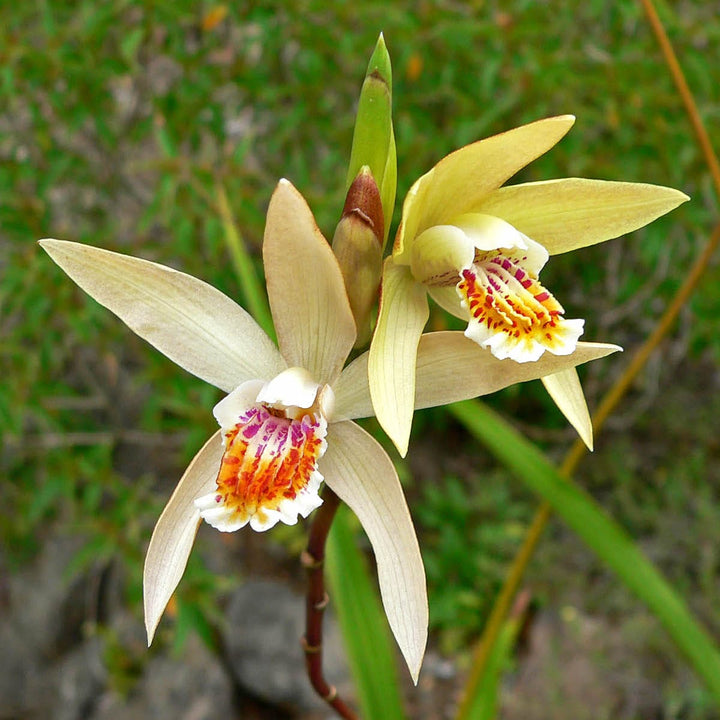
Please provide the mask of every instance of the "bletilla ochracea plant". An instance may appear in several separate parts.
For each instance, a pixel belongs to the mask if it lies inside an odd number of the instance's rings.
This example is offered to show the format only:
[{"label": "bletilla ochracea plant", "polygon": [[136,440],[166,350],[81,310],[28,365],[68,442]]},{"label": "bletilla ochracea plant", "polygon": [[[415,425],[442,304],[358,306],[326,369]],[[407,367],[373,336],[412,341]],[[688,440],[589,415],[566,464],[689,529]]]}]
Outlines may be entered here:
[{"label": "bletilla ochracea plant", "polygon": [[[471,145],[447,157],[414,184],[406,200],[392,254],[383,262],[396,188],[395,143],[391,119],[390,62],[381,36],[370,63],[361,94],[346,188],[347,199],[330,248],[303,197],[288,180],[280,180],[269,203],[262,250],[268,297],[279,347],[238,304],[205,282],[162,265],[81,244],[49,239],[40,242],[49,255],[78,285],[179,366],[227,393],[213,410],[220,429],[200,449],[181,478],[153,532],[145,562],[144,599],[147,634],[151,642],[166,605],[182,577],[201,521],[221,531],[268,530],[279,522],[293,524],[320,506],[323,482],[356,513],[373,546],[384,610],[413,677],[416,681],[427,641],[428,611],[424,570],[413,525],[393,463],[378,442],[353,421],[375,414],[400,451],[406,452],[413,410],[480,396],[518,382],[541,378],[586,441],[588,433],[575,366],[620,350],[616,345],[579,342],[583,321],[564,319],[561,306],[540,283],[539,274],[549,255],[599,242],[645,224],[683,201],[685,196],[668,188],[574,179],[500,187],[514,173],[557,142],[573,123],[570,117],[550,118]],[[427,292],[444,307],[468,320],[468,331],[421,334],[428,316]],[[347,363],[354,347],[360,353],[372,334],[372,347]],[[382,299],[374,322],[381,276]]]}]

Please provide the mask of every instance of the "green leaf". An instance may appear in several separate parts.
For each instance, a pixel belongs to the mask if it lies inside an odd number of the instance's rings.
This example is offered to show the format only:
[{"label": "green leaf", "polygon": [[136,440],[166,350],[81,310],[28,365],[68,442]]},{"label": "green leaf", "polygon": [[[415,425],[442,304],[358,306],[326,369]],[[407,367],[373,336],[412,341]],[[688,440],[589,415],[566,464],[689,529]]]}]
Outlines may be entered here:
[{"label": "green leaf", "polygon": [[521,625],[521,618],[511,617],[504,623],[497,640],[491,649],[486,668],[467,709],[466,717],[476,720],[496,720],[498,713],[499,687],[503,672],[509,664],[511,652]]},{"label": "green leaf", "polygon": [[341,506],[334,520],[327,544],[326,566],[328,578],[332,591],[333,605],[337,612],[352,673],[356,685],[363,716],[367,720],[403,720],[404,715],[398,682],[393,645],[387,623],[377,594],[376,585],[371,579],[365,560],[357,547],[355,538],[349,523],[347,507]]},{"label": "green leaf", "polygon": [[607,515],[585,491],[563,478],[542,452],[517,432],[500,416],[478,401],[468,401],[450,406],[450,412],[465,425],[472,435],[485,444],[501,462],[516,473],[528,487],[545,499],[553,509],[585,542],[596,554],[648,608],[660,622],[706,684],[716,699],[720,703],[720,654],[713,641],[692,615],[684,602],[623,529]]}]

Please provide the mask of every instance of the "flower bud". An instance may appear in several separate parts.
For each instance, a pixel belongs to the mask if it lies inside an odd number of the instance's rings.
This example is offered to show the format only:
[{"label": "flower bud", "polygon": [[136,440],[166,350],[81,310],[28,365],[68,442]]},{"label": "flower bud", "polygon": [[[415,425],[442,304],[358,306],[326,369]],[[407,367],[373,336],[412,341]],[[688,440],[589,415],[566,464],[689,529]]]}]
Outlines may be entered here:
[{"label": "flower bud", "polygon": [[370,337],[373,306],[376,302],[382,267],[382,257],[385,228],[383,206],[378,188],[369,167],[363,166],[350,186],[341,218],[333,237],[332,246],[343,275],[348,296],[357,328],[356,348],[366,344]]},{"label": "flower bud", "polygon": [[347,180],[348,190],[363,166],[368,166],[378,188],[385,220],[381,244],[381,250],[387,239],[395,199],[397,175],[395,142],[392,121],[392,73],[389,55],[381,33],[371,57],[360,95]]}]

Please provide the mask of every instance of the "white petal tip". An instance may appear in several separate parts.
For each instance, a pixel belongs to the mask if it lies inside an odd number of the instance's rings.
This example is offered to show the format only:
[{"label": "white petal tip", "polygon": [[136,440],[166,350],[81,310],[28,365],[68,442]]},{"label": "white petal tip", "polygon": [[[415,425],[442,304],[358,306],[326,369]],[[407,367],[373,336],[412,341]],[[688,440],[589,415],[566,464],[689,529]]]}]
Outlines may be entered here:
[{"label": "white petal tip", "polygon": [[408,668],[414,685],[418,686],[419,676],[422,664],[422,658],[416,668]]},{"label": "white petal tip", "polygon": [[154,623],[154,625],[149,622],[149,619],[146,614],[145,629],[146,629],[147,643],[147,648],[151,647],[156,631],[157,627],[159,623],[159,617],[157,622]]}]

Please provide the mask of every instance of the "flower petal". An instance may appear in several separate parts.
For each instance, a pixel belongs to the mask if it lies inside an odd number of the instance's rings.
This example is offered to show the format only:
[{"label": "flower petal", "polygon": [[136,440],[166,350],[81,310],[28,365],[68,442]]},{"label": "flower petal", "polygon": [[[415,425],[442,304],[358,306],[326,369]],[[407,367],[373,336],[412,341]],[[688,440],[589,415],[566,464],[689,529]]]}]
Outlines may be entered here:
[{"label": "flower petal", "polygon": [[118,316],[134,331],[179,365],[196,376],[226,391],[230,391],[241,383],[252,378],[270,378],[282,371],[285,365],[277,349],[248,313],[221,292],[201,280],[167,267],[141,259],[77,243],[47,239],[39,242],[56,263],[87,293]]},{"label": "flower petal", "polygon": [[387,257],[384,268],[379,315],[369,353],[368,371],[370,392],[374,409],[380,423],[403,457],[407,452],[413,409],[413,400],[415,392],[415,367],[418,341],[429,315],[429,310],[425,289],[415,282],[408,268],[394,263],[391,257]]},{"label": "flower petal", "polygon": [[398,477],[392,462],[380,445],[368,434],[353,422],[343,422],[331,425],[328,432],[328,449],[320,464],[326,483],[351,509],[359,519],[371,543],[376,558],[381,596],[390,626],[416,684],[427,641],[428,609],[424,568],[412,522]]},{"label": "flower petal", "polygon": [[356,330],[342,275],[335,256],[316,224],[311,211],[301,194],[286,180],[281,180],[272,196],[268,210],[263,247],[263,255],[269,298],[281,353],[290,366],[304,367],[321,384],[331,384],[337,377],[355,341]]},{"label": "flower petal", "polygon": [[476,210],[480,212],[499,216],[536,241],[542,243],[551,255],[599,243],[632,231],[667,213],[689,199],[684,193],[665,187],[641,183],[614,182],[579,178],[566,178],[504,187],[484,198]]},{"label": "flower petal", "polygon": [[406,243],[431,226],[448,223],[454,216],[479,209],[479,202],[522,168],[554,146],[568,131],[574,122],[574,116],[566,115],[537,121],[466,146],[448,155],[413,185],[404,202],[402,217],[393,254],[402,262],[407,250]]},{"label": "flower petal", "polygon": [[543,377],[613,353],[622,349],[610,344],[579,342],[573,354],[561,356],[546,354],[534,363],[516,363],[511,360],[499,360],[459,332],[443,331],[423,335],[418,346],[415,408],[424,408],[447,404],[491,393],[513,384]]},{"label": "flower petal", "polygon": [[455,218],[454,222],[465,234],[477,250],[484,252],[499,250],[508,255],[521,255],[526,268],[535,274],[539,273],[546,263],[549,257],[547,250],[539,243],[529,238],[503,219],[495,216],[478,213],[466,213]]},{"label": "flower petal", "polygon": [[589,450],[593,451],[593,433],[591,420],[580,381],[575,368],[569,368],[541,378],[547,391],[557,406],[577,432]]},{"label": "flower petal", "polygon": [[369,391],[368,357],[370,352],[365,352],[344,368],[339,378],[334,385],[335,403],[334,411],[330,417],[330,422],[368,417],[375,415]]},{"label": "flower petal", "polygon": [[219,430],[208,441],[196,455],[181,479],[161,515],[152,534],[145,561],[143,581],[145,619],[148,641],[150,646],[161,617],[184,572],[200,521],[200,514],[193,503],[195,499],[214,489],[223,451]]}]

